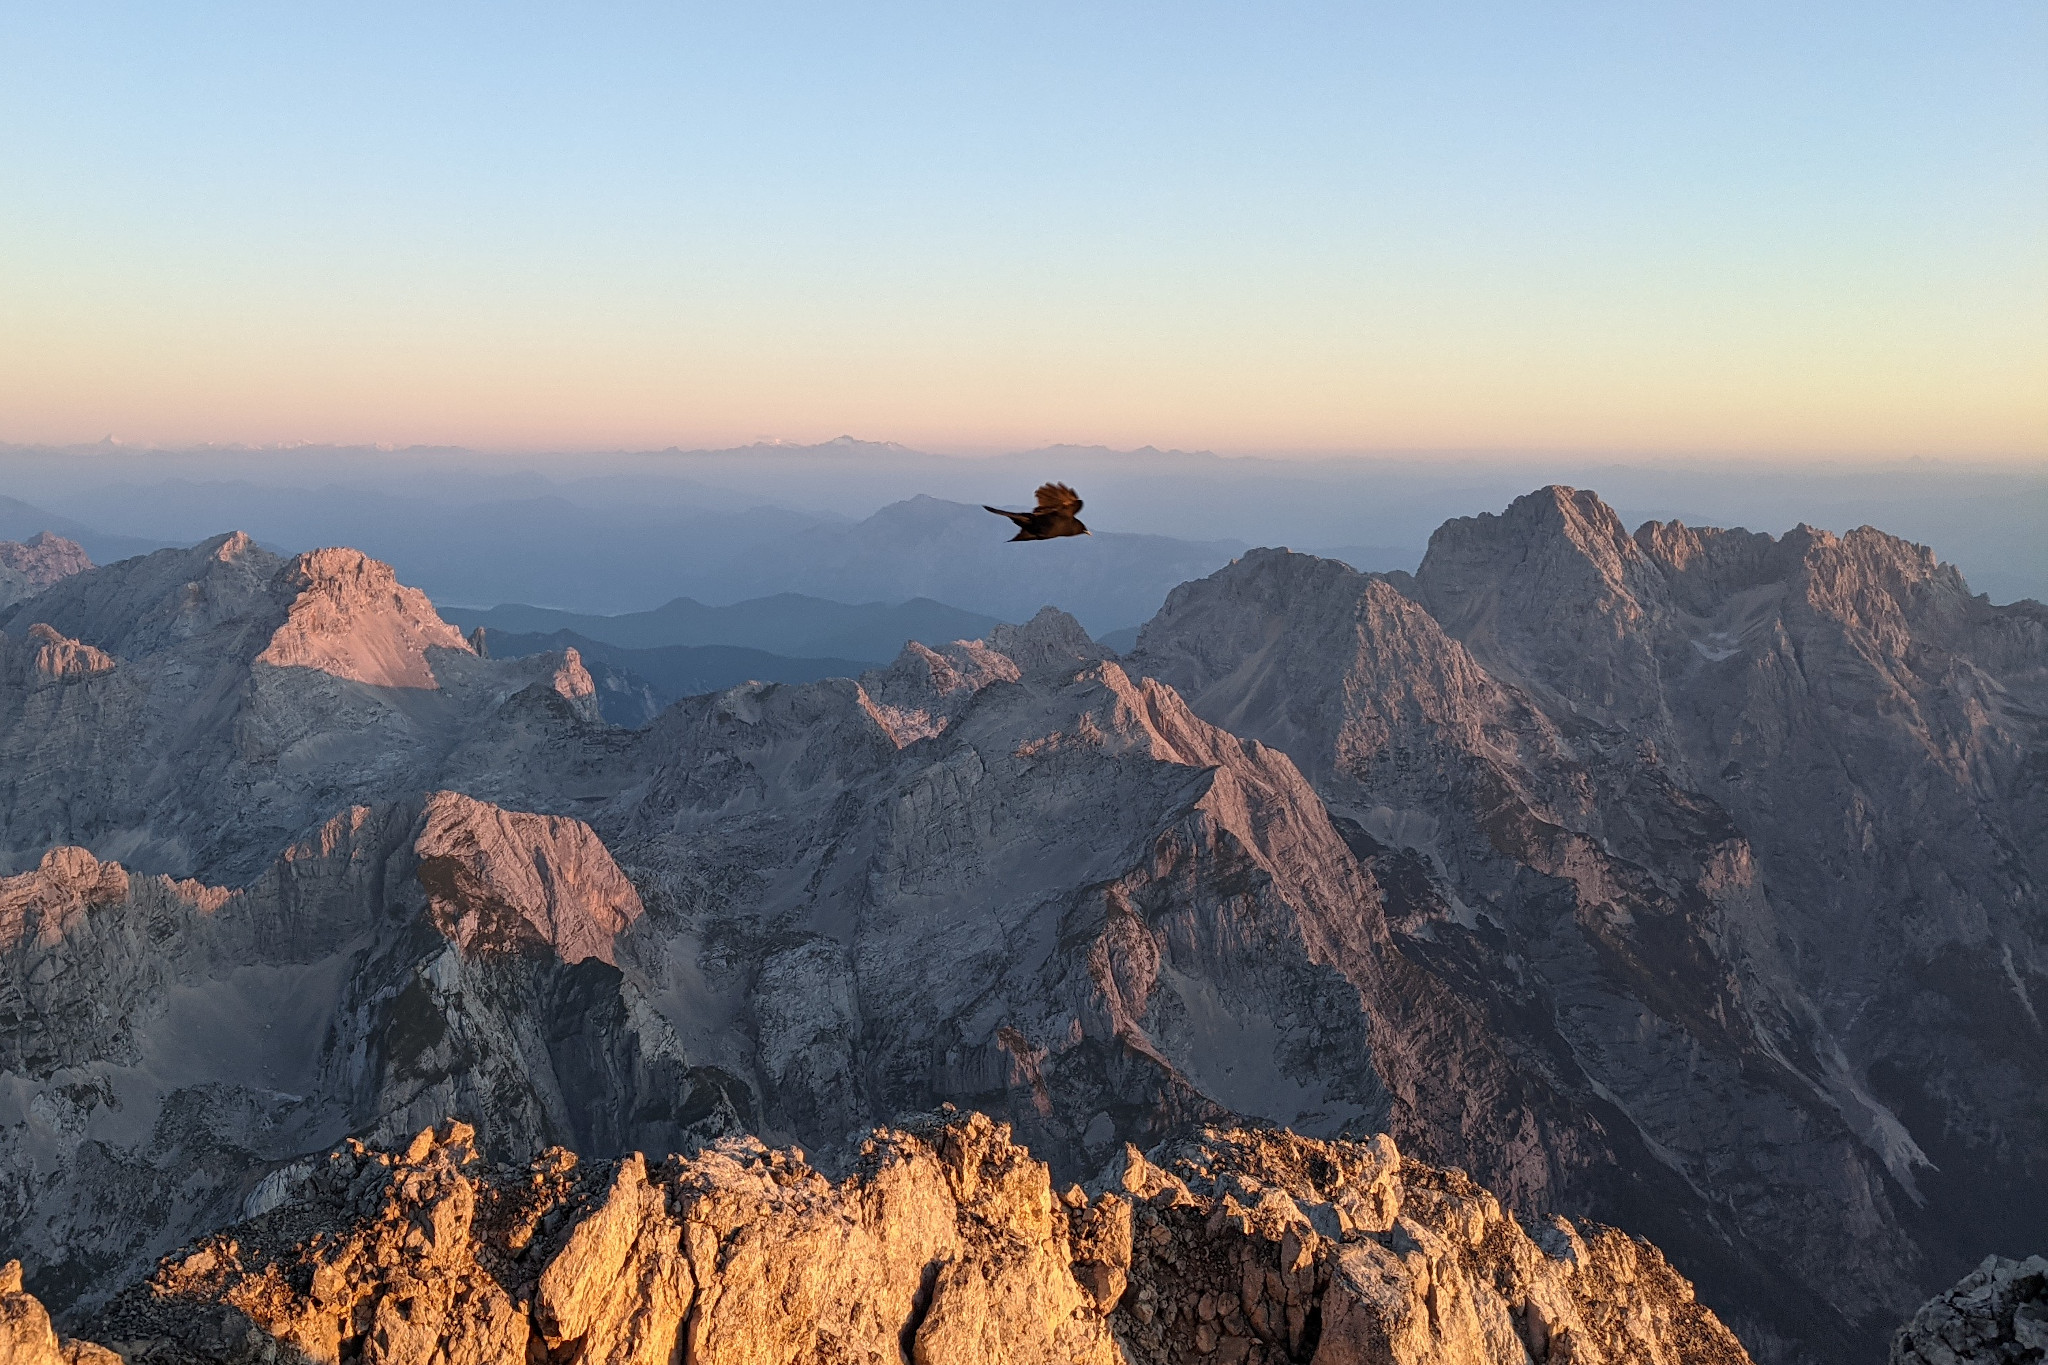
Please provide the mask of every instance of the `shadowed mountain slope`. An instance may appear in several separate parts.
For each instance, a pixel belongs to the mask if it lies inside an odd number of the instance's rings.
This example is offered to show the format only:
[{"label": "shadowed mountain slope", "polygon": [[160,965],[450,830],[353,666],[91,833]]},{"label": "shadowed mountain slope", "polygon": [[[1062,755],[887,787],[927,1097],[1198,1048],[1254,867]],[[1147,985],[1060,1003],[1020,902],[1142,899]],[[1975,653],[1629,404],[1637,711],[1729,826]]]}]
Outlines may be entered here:
[{"label": "shadowed mountain slope", "polygon": [[[1687,1264],[1753,1347],[1838,1333],[1872,1351],[1918,1296],[2040,1217],[2048,1136],[2030,1099],[2048,1085],[2030,1004],[2048,983],[2040,901],[2044,621],[2035,604],[1992,609],[1922,550],[1873,531],[1769,537],[1650,524],[1632,538],[1593,495],[1547,488],[1497,516],[1446,524],[1410,588],[1305,556],[1263,551],[1174,595],[1126,663],[1174,683],[1204,717],[1290,752],[1383,882],[1407,870],[1408,907],[1389,906],[1397,940],[1514,1041],[1548,1047],[1517,1065],[1552,1079],[1569,1114],[1521,1100],[1486,1125],[1420,1117],[1396,1134],[1541,1207],[1560,1199],[1647,1231]],[[1547,1122],[1578,1136],[1518,1146],[1504,1132]],[[1737,1289],[1743,1268],[1773,1267],[1777,1293]]]},{"label": "shadowed mountain slope", "polygon": [[895,604],[850,605],[794,593],[785,593],[715,608],[681,597],[651,611],[602,616],[507,604],[487,610],[444,608],[443,615],[467,631],[477,628],[526,636],[568,632],[621,649],[642,650],[683,646],[743,648],[781,656],[846,659],[882,664],[894,659],[909,640],[936,646],[958,639],[983,637],[1000,622],[997,618],[960,610],[923,597]]},{"label": "shadowed mountain slope", "polygon": [[722,690],[747,682],[813,682],[827,677],[853,677],[873,665],[856,659],[789,657],[755,649],[723,645],[681,646],[629,649],[596,641],[564,629],[550,634],[518,634],[486,629],[483,638],[484,653],[499,659],[574,649],[592,677],[601,714],[612,724],[638,729],[681,697]]}]

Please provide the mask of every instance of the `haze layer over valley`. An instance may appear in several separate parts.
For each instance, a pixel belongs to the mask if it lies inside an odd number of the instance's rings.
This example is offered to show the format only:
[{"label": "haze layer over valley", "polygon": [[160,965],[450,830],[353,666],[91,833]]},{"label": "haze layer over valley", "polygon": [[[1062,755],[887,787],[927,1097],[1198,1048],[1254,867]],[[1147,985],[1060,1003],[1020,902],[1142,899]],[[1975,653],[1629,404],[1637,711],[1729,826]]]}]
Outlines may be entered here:
[{"label": "haze layer over valley", "polygon": [[[716,607],[787,591],[848,603],[924,598],[1016,622],[1052,601],[1098,633],[1141,625],[1176,583],[1210,572],[1250,545],[1282,545],[1341,559],[1362,571],[1414,570],[1440,522],[1497,507],[1542,482],[1598,487],[1632,527],[1649,518],[1783,533],[1800,522],[1844,530],[1869,523],[1930,547],[1996,602],[2048,597],[2048,551],[2036,529],[2048,520],[2048,472],[2028,464],[1763,462],[1556,456],[1253,458],[1169,451],[1068,447],[976,458],[925,453],[886,443],[842,440],[815,446],[759,445],[738,450],[536,455],[306,446],[280,450],[0,447],[6,493],[37,511],[0,509],[0,537],[20,539],[46,528],[80,541],[102,563],[156,545],[188,545],[232,525],[282,553],[346,544],[389,562],[444,607],[484,608],[512,602],[604,615],[652,609],[682,595]],[[1044,478],[1064,479],[1082,491],[1096,536],[1052,556],[1022,555],[989,535],[980,503],[1021,507]],[[93,535],[128,538],[101,547]]]},{"label": "haze layer over valley", "polygon": [[[923,1299],[934,1321],[1073,1322],[1072,1359],[1108,1343],[1149,1361],[1200,1347],[1281,1361],[1417,1331],[1408,1350],[1545,1357],[1701,1359],[1723,1323],[1762,1361],[1856,1361],[1989,1252],[2022,1258],[2048,1218],[2042,1022],[2048,953],[2039,888],[2048,872],[2048,610],[1990,604],[1930,551],[1879,531],[1754,533],[1651,522],[1632,532],[1594,494],[1553,486],[1437,528],[1412,575],[1259,548],[1178,585],[1121,652],[1054,605],[964,640],[935,639],[956,603],[835,612],[784,601],[778,629],[907,632],[893,660],[807,681],[740,683],[614,725],[579,649],[484,652],[392,567],[350,548],[281,555],[239,532],[100,566],[47,539],[32,562],[46,579],[0,615],[0,1238],[67,1332],[173,1333],[225,1303],[267,1338],[364,1344],[394,1280],[351,1279],[362,1312],[248,1297],[309,1233],[374,1239],[376,1209],[435,1228],[529,1179],[602,1243],[648,1181],[676,1191],[810,1189],[802,1218],[932,1160],[919,1218],[980,1227],[969,1169],[1016,1172],[1013,1193],[1086,1181],[1018,1243],[924,1242],[1011,1297]],[[716,1286],[729,1225],[704,1249],[666,1230],[693,1270],[579,1271],[548,1271],[590,1311],[676,1325]],[[430,1244],[486,1267],[530,1244],[464,1213]],[[1654,1242],[1682,1282],[1618,1265],[1587,1217]],[[677,607],[614,628],[715,624],[717,609]],[[1644,1316],[1599,1320],[1627,1271]],[[596,1185],[562,1184],[558,1144],[594,1164]],[[517,1329],[565,1341],[565,1299]],[[704,1154],[649,1175],[630,1154]],[[456,1178],[471,1147],[499,1173]]]}]

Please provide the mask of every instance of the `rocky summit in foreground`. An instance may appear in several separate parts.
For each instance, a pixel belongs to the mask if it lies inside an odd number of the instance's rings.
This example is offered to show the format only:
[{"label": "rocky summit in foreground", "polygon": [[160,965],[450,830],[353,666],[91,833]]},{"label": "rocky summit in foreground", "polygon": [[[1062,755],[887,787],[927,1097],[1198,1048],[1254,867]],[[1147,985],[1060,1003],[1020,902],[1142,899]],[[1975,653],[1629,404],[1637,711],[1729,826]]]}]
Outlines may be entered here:
[{"label": "rocky summit in foreground", "polygon": [[[730,1138],[690,1158],[584,1161],[557,1147],[516,1168],[482,1160],[469,1126],[450,1122],[389,1153],[350,1143],[309,1164],[276,1192],[273,1208],[176,1254],[86,1325],[86,1332],[140,1365],[305,1361],[419,1365],[571,1360],[591,1365],[794,1365],[911,1360],[920,1365],[1075,1365],[1199,1361],[1231,1365],[1510,1365],[1515,1362],[1735,1365],[1749,1357],[1655,1249],[1612,1229],[1554,1219],[1531,1237],[1498,1200],[1462,1175],[1403,1159],[1390,1142],[1320,1142],[1277,1131],[1205,1128],[1146,1156],[1128,1147],[1091,1186],[1056,1191],[1050,1172],[983,1115],[950,1113],[873,1131],[836,1184],[808,1166],[801,1152]],[[101,1360],[83,1343],[63,1360]]]},{"label": "rocky summit in foreground", "polygon": [[486,1163],[521,1170],[559,1146],[594,1171],[635,1151],[682,1158],[749,1136],[846,1179],[846,1136],[949,1104],[1002,1121],[1060,1185],[1092,1179],[1128,1145],[1164,1155],[1208,1128],[1357,1143],[1385,1133],[1422,1166],[1465,1170],[1530,1229],[1587,1217],[1653,1242],[1760,1361],[1844,1365],[1880,1358],[1900,1321],[1989,1252],[2030,1245],[2048,1213],[2048,930],[2048,608],[1990,605],[1924,549],[1869,529],[1770,536],[1651,523],[1630,534],[1593,494],[1553,488],[1440,530],[1414,578],[1268,549],[1177,590],[1128,655],[1113,656],[1057,610],[852,677],[685,697],[636,731],[606,724],[577,654],[487,659],[387,566],[345,549],[280,558],[239,535],[71,573],[0,612],[0,1249],[68,1332],[211,1232],[278,1210],[343,1141],[390,1148],[455,1115]]}]

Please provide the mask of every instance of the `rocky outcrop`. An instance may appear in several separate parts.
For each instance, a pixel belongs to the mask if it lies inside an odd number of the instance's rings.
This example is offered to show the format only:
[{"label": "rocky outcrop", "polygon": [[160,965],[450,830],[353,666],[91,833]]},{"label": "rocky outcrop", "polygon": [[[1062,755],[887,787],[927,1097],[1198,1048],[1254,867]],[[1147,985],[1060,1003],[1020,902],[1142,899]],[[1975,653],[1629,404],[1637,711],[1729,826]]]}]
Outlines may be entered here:
[{"label": "rocky outcrop", "polygon": [[98,676],[113,670],[116,660],[103,651],[64,636],[46,624],[39,622],[29,628],[27,641],[34,649],[33,655],[23,660],[36,683],[75,681]]},{"label": "rocky outcrop", "polygon": [[614,965],[614,942],[643,912],[641,899],[589,827],[572,819],[507,811],[448,791],[429,796],[413,850],[419,861],[416,877],[429,893],[429,917],[457,948],[469,956],[537,951],[573,965],[593,959]]},{"label": "rocky outcrop", "polygon": [[1213,1360],[1239,1365],[1550,1361],[1740,1365],[1748,1356],[1655,1251],[1611,1229],[1557,1221],[1531,1238],[1497,1200],[1461,1175],[1403,1160],[1390,1142],[1320,1143],[1275,1132],[1209,1129],[1146,1156],[1128,1147],[1093,1189],[1056,1193],[1048,1170],[981,1114],[938,1114],[870,1133],[836,1184],[791,1152],[733,1139],[687,1159],[586,1162],[558,1148],[517,1169],[482,1162],[467,1127],[447,1123],[391,1153],[348,1144],[315,1163],[286,1203],[175,1255],[91,1322],[90,1332],[140,1362],[361,1359],[394,1365],[540,1358],[658,1365],[681,1358],[709,1365],[912,1359],[922,1365]]},{"label": "rocky outcrop", "polygon": [[1318,1142],[1274,1130],[1209,1130],[1144,1156],[1129,1148],[1104,1183],[1122,1191],[1134,1206],[1131,1280],[1116,1317],[1131,1357],[1140,1360],[1312,1360],[1319,1365],[1378,1365],[1382,1362],[1631,1361],[1693,1364],[1748,1361],[1741,1346],[1654,1248],[1613,1229],[1556,1217],[1537,1224],[1533,1238],[1497,1198],[1461,1173],[1404,1159],[1384,1134],[1370,1143]]},{"label": "rocky outcrop", "polygon": [[11,1365],[114,1365],[121,1360],[117,1354],[90,1342],[61,1339],[55,1332],[45,1308],[34,1296],[24,1292],[21,1263],[16,1260],[0,1264],[0,1359]]},{"label": "rocky outcrop", "polygon": [[0,611],[37,594],[64,578],[94,567],[90,559],[77,543],[44,530],[24,542],[0,541]]},{"label": "rocky outcrop", "polygon": [[273,587],[285,606],[285,617],[255,661],[273,667],[309,667],[339,678],[383,688],[435,689],[439,686],[428,656],[431,649],[471,651],[460,629],[441,621],[423,592],[398,585],[393,569],[350,548],[321,549],[297,557],[279,573]]},{"label": "rocky outcrop", "polygon": [[1892,1339],[1889,1365],[1991,1365],[2048,1360],[2048,1260],[2036,1255],[2020,1262],[1992,1255],[1951,1289],[1930,1300]]},{"label": "rocky outcrop", "polygon": [[65,578],[92,568],[92,561],[81,546],[76,542],[44,530],[22,542],[0,541],[0,564],[23,576],[32,591],[38,592]]}]

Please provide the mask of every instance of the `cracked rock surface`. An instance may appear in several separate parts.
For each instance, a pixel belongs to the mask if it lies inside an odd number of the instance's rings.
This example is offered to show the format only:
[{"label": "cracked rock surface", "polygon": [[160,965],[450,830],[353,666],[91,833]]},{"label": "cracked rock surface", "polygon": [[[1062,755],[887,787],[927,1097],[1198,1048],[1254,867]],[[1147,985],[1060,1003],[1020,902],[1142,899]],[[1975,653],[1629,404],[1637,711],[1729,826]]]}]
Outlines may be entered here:
[{"label": "cracked rock surface", "polygon": [[1274,1130],[1206,1129],[1144,1155],[1127,1147],[1092,1186],[1056,1192],[1049,1172],[984,1115],[932,1113],[866,1136],[842,1180],[827,1180],[797,1153],[731,1138],[687,1159],[586,1162],[556,1148],[517,1168],[480,1160],[469,1127],[448,1122],[392,1152],[350,1143],[322,1157],[278,1207],[178,1252],[89,1322],[88,1333],[134,1363],[358,1361],[395,1365],[571,1360],[616,1365],[783,1365],[910,1360],[925,1365],[1218,1361],[1234,1365],[1501,1365],[1502,1361],[1740,1365],[1743,1349],[1655,1250],[1612,1229],[1557,1220],[1531,1237],[1494,1197],[1460,1174],[1404,1160],[1390,1142],[1319,1142]]},{"label": "cracked rock surface", "polygon": [[2020,1262],[1992,1255],[1951,1289],[1929,1300],[1893,1338],[1889,1359],[1890,1365],[2010,1365],[2048,1360],[2048,1259],[2037,1255]]}]

